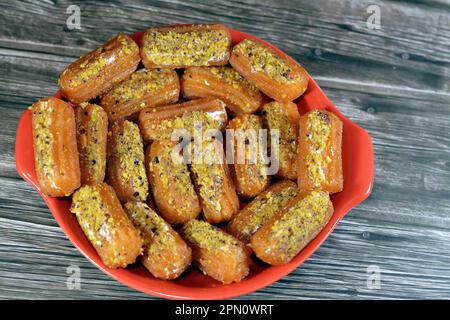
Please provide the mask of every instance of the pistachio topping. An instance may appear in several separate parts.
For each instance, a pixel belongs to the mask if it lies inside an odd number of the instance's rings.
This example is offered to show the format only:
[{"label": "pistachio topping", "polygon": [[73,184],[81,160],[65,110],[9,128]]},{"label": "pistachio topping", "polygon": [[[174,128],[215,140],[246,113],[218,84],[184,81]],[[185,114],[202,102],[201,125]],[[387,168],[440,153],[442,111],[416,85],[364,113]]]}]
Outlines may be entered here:
[{"label": "pistachio topping", "polygon": [[240,246],[240,242],[232,236],[222,231],[216,227],[206,222],[198,220],[190,220],[183,226],[181,231],[186,241],[199,247],[206,250],[216,250],[229,251],[233,247]]},{"label": "pistachio topping", "polygon": [[119,34],[117,38],[121,45],[121,50],[118,55],[122,55],[123,54],[128,55],[135,52],[139,50],[139,49],[136,43],[128,38],[123,34]]},{"label": "pistachio topping", "polygon": [[105,97],[109,97],[116,101],[116,104],[121,104],[133,100],[141,98],[145,95],[154,93],[168,85],[174,78],[172,71],[169,69],[142,69],[133,73],[128,80],[121,83],[105,95]]},{"label": "pistachio topping", "polygon": [[110,64],[115,61],[117,57],[123,55],[123,54],[128,55],[132,53],[137,52],[139,49],[137,45],[134,41],[130,41],[125,35],[119,34],[117,37],[117,41],[120,43],[121,47],[117,54],[115,52],[112,56],[111,51],[105,50],[106,44],[89,53],[81,58],[81,63],[76,66],[81,70],[77,71],[70,83],[71,86],[75,87],[80,85],[99,75],[106,65]]},{"label": "pistachio topping", "polygon": [[35,142],[35,146],[36,164],[38,171],[42,173],[46,178],[52,179],[53,177],[55,165],[53,155],[53,149],[54,139],[51,128],[52,124],[52,110],[47,101],[42,101],[33,105],[32,109],[33,115],[33,131]]},{"label": "pistachio topping", "polygon": [[118,54],[118,56],[127,55],[133,54],[139,52],[139,48],[135,41],[134,41],[122,33],[117,36],[117,41],[119,41],[121,45],[120,50]]},{"label": "pistachio topping", "polygon": [[[236,129],[235,136],[236,164],[234,169],[241,179],[243,183],[254,185],[262,186],[266,184],[268,179],[267,170],[267,165],[262,162],[260,146],[258,137],[259,131],[262,128],[260,118],[255,115],[242,115],[231,120],[229,127]],[[244,153],[244,159],[237,158],[241,156],[237,152],[240,143],[244,143],[243,149]],[[239,163],[242,159],[245,163]]]},{"label": "pistachio topping", "polygon": [[143,50],[144,54],[156,65],[167,66],[206,66],[213,62],[225,60],[228,58],[230,42],[226,30],[217,30],[207,29],[207,30],[184,32],[172,32],[174,31],[161,32],[157,30],[152,31],[146,35],[146,41]]},{"label": "pistachio topping", "polygon": [[231,67],[223,66],[221,67],[209,67],[208,70],[218,78],[224,81],[236,89],[243,88],[241,87],[246,87],[254,91],[258,90],[251,82],[246,79],[239,73]]},{"label": "pistachio topping", "polygon": [[107,63],[107,60],[102,52],[97,58],[86,60],[79,65],[80,71],[76,73],[72,80],[71,79],[70,85],[75,87],[80,85],[86,82],[92,78],[98,75]]},{"label": "pistachio topping", "polygon": [[[273,102],[266,104],[263,108],[263,112],[265,119],[266,124],[269,130],[279,129],[280,144],[279,153],[280,166],[282,167],[285,165],[295,157],[297,153],[297,135],[294,128],[291,124],[287,111],[283,108],[281,104],[277,102]],[[295,161],[293,161],[293,162],[295,166]]]},{"label": "pistachio topping", "polygon": [[320,110],[313,110],[308,114],[307,125],[307,129],[308,135],[304,138],[311,142],[306,157],[306,166],[310,177],[316,187],[319,187],[322,183],[326,182],[326,177],[323,168],[325,165],[324,161],[328,160],[323,158],[323,153],[325,152],[329,142],[331,134],[331,124],[329,114]]},{"label": "pistachio topping", "polygon": [[97,246],[101,246],[104,241],[111,241],[111,235],[114,235],[116,231],[113,218],[109,213],[109,209],[102,199],[98,186],[93,186],[85,185],[76,191],[73,196],[73,203],[70,209],[72,213],[76,214],[78,220],[84,232],[90,241]]},{"label": "pistachio topping", "polygon": [[75,214],[82,229],[92,244],[96,247],[102,247],[107,243],[111,244],[110,246],[112,258],[112,264],[124,267],[128,264],[127,258],[123,253],[125,248],[114,245],[118,239],[119,234],[118,231],[122,228],[124,221],[121,217],[112,215],[111,212],[112,208],[108,206],[101,193],[101,185],[85,185],[76,191],[73,195],[70,211]]},{"label": "pistachio topping", "polygon": [[289,64],[269,48],[261,44],[249,39],[245,39],[235,46],[233,50],[245,57],[249,60],[252,72],[265,72],[268,77],[280,83],[291,83],[300,80],[299,76],[295,74]]},{"label": "pistachio topping", "polygon": [[123,126],[123,133],[118,135],[117,148],[117,153],[119,157],[121,178],[124,183],[133,187],[135,200],[145,201],[148,194],[148,183],[145,170],[144,160],[143,143],[138,126],[130,121],[124,121]]},{"label": "pistachio topping", "polygon": [[[80,150],[80,155],[85,159],[84,163],[87,167],[89,172],[92,177],[102,177],[105,169],[106,161],[101,156],[103,151],[103,147],[100,143],[99,139],[99,135],[102,134],[102,130],[105,126],[106,118],[101,116],[102,108],[92,103],[89,122],[84,127],[81,120],[79,123],[79,127],[77,129],[79,135],[79,139],[82,143]],[[84,109],[90,104],[83,103],[79,106]],[[87,110],[84,115],[88,115]],[[88,137],[89,133],[90,140]]]},{"label": "pistachio topping", "polygon": [[[223,166],[212,158],[217,157],[217,153],[215,143],[211,141],[203,141],[202,148],[203,161],[198,163],[194,162],[192,163],[191,168],[202,202],[204,207],[217,212],[220,212],[222,208],[220,200],[223,196],[225,192],[224,186],[225,172]],[[197,152],[194,148],[193,155]]]},{"label": "pistachio topping", "polygon": [[330,207],[331,203],[328,193],[321,191],[313,191],[288,209],[283,216],[272,225],[269,235],[270,239],[274,242],[274,247],[282,249],[289,257],[294,256],[298,251],[313,234],[317,229],[321,227],[327,218],[326,214]]},{"label": "pistachio topping", "polygon": [[170,205],[176,204],[176,208],[180,215],[190,214],[192,209],[195,204],[191,201],[186,201],[186,199],[197,199],[197,196],[194,190],[187,164],[183,162],[179,163],[173,162],[171,154],[174,145],[169,143],[161,147],[160,151],[157,156],[150,160],[149,167],[150,170],[153,174],[158,175],[162,185],[161,191],[168,200]]},{"label": "pistachio topping", "polygon": [[130,202],[125,204],[125,210],[135,226],[140,230],[143,235],[144,245],[144,254],[154,257],[155,256],[165,256],[169,252],[175,254],[174,250],[176,249],[175,239],[168,224],[146,204],[141,202]]},{"label": "pistachio topping", "polygon": [[297,140],[297,135],[290,123],[289,117],[287,112],[279,102],[271,102],[264,105],[263,109],[263,113],[269,129],[279,129],[280,140],[294,142]]},{"label": "pistachio topping", "polygon": [[[226,120],[226,114],[224,109],[223,112],[219,111],[215,112],[201,111],[185,111],[181,116],[165,119],[156,123],[151,124],[150,128],[152,132],[152,140],[170,139],[172,132],[178,129],[187,129],[192,135],[195,128],[201,127],[203,130],[212,129],[219,129],[223,127]],[[149,112],[155,112],[158,108],[152,108]]]},{"label": "pistachio topping", "polygon": [[270,190],[256,197],[246,208],[250,213],[247,220],[241,226],[240,231],[245,237],[249,237],[252,235],[277,212],[284,208],[288,203],[292,199],[298,194],[298,190],[295,184],[293,183],[288,185],[276,193]]},{"label": "pistachio topping", "polygon": [[292,166],[291,170],[296,170],[296,161],[292,161],[295,159],[297,150],[297,143],[293,142],[287,143],[283,141],[280,142],[279,153],[279,160],[281,169],[285,169],[285,165],[291,164]]}]

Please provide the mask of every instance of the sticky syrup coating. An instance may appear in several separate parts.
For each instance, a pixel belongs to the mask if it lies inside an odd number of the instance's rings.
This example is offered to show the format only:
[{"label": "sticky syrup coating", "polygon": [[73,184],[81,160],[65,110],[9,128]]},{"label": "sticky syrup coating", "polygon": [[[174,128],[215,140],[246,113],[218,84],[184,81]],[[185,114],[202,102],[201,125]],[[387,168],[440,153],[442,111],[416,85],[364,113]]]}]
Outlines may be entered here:
[{"label": "sticky syrup coating", "polygon": [[298,195],[298,189],[296,184],[289,180],[285,180],[276,183],[260,194],[242,209],[230,222],[227,227],[228,232],[243,242],[248,243],[252,235],[256,233],[271,217],[285,207],[292,199]]},{"label": "sticky syrup coating", "polygon": [[181,158],[179,163],[178,159],[174,159],[172,153],[179,143],[168,140],[153,141],[146,151],[146,164],[147,172],[153,196],[158,207],[160,214],[170,223],[184,223],[189,220],[197,217],[201,211],[200,203],[192,182],[188,166]]},{"label": "sticky syrup coating", "polygon": [[329,192],[330,194],[342,191],[343,187],[342,148],[342,137],[343,123],[337,116],[330,112],[325,110],[312,110],[300,118],[300,124],[298,148],[298,184],[300,189],[305,192],[318,189]]},{"label": "sticky syrup coating", "polygon": [[249,249],[241,242],[218,228],[204,221],[196,220],[190,220],[181,228],[180,232],[182,236],[192,248],[193,252],[193,258],[196,263],[203,272],[205,274],[225,284],[240,281],[249,274],[251,261]]},{"label": "sticky syrup coating", "polygon": [[78,60],[74,62],[64,70],[59,79],[59,84],[62,94],[74,103],[84,102],[101,95],[126,78],[135,71],[140,60],[139,49],[137,45],[129,36],[123,34],[119,34],[98,48],[83,56]]},{"label": "sticky syrup coating", "polygon": [[82,187],[75,192],[72,198],[71,212],[75,214],[80,225],[85,234],[100,256],[105,265],[110,268],[124,268],[129,264],[134,263],[136,259],[142,252],[143,241],[138,232],[126,215],[113,189],[104,183],[94,185],[87,185]]},{"label": "sticky syrup coating", "polygon": [[180,276],[186,269],[190,265],[192,257],[192,251],[173,228],[161,217],[146,204],[141,202],[130,202],[125,204],[125,210],[136,228],[140,230],[144,243],[143,247],[144,249],[141,261],[144,265],[155,277],[166,280],[171,280]]},{"label": "sticky syrup coating", "polygon": [[245,39],[233,47],[230,63],[232,67],[253,83],[263,92],[268,96],[277,101],[286,102],[292,101],[302,95],[306,90],[308,85],[309,77],[307,73],[300,65],[285,54],[278,52],[266,45],[251,39]]},{"label": "sticky syrup coating", "polygon": [[251,238],[250,245],[257,257],[269,264],[276,265],[281,265],[290,262],[322,229],[328,222],[332,215],[333,211],[333,206],[328,193],[321,191],[313,191],[307,194],[301,194],[292,200],[285,209],[280,211],[271,217]]},{"label": "sticky syrup coating", "polygon": [[175,130],[184,129],[193,137],[195,130],[200,130],[215,129],[222,130],[228,121],[228,117],[226,112],[225,105],[221,100],[209,97],[181,103],[153,108],[148,108],[141,111],[139,115],[139,124],[144,140],[147,142],[154,140],[171,140]]},{"label": "sticky syrup coating", "polygon": [[189,66],[198,66],[223,65],[227,63],[230,55],[231,37],[227,29],[221,25],[190,25],[190,26],[154,28],[146,31],[143,37],[141,50],[141,54],[144,64],[147,68],[158,67],[162,67],[181,68]]},{"label": "sticky syrup coating", "polygon": [[81,103],[76,109],[77,138],[80,161],[81,179],[82,184],[95,184],[103,182],[105,176],[106,164],[106,152],[108,125],[108,121],[106,113],[101,107],[95,104]]},{"label": "sticky syrup coating", "polygon": [[72,106],[64,101],[54,97],[44,98],[33,104],[31,108],[32,114],[32,123],[33,145],[35,168],[37,179],[41,192],[49,196],[61,197],[71,195],[80,185],[80,170],[76,138],[76,130],[75,115]]},{"label": "sticky syrup coating", "polygon": [[43,101],[32,106],[33,116],[33,128],[35,140],[36,168],[39,171],[45,176],[51,178],[55,165],[53,154],[53,147],[54,141],[51,126],[53,120],[51,116],[52,110],[47,101]]},{"label": "sticky syrup coating", "polygon": [[145,202],[148,195],[148,182],[145,169],[144,156],[144,148],[142,138],[138,126],[130,121],[126,120],[114,122],[109,135],[108,152],[107,180],[115,189],[121,202],[127,202],[135,200]]},{"label": "sticky syrup coating", "polygon": [[260,108],[262,100],[262,96],[259,90],[254,85],[235,70],[228,66],[219,66],[217,67],[190,67],[185,70],[181,82],[182,90],[184,98],[192,99],[211,96],[217,97],[226,103],[228,109],[232,114],[237,115],[245,113],[248,114],[253,113]]},{"label": "sticky syrup coating", "polygon": [[278,150],[279,166],[279,170],[276,175],[280,178],[293,180],[297,179],[297,161],[298,139],[298,125],[300,118],[297,105],[291,102],[283,103],[274,101],[263,105],[262,112],[264,121],[264,125],[269,131],[278,130],[280,142]]},{"label": "sticky syrup coating", "polygon": [[295,82],[300,80],[300,77],[296,74],[292,72],[292,68],[289,63],[273,52],[264,46],[250,39],[245,39],[233,48],[237,51],[237,52],[248,58],[253,72],[265,72],[269,77],[271,79],[283,84]]},{"label": "sticky syrup coating", "polygon": [[[192,155],[190,168],[191,170],[197,193],[199,195],[203,210],[203,215],[206,221],[213,223],[218,223],[230,220],[239,210],[239,200],[223,154],[223,146],[218,140],[203,140],[199,146],[191,142],[190,153]],[[200,160],[194,157],[200,155]]]},{"label": "sticky syrup coating", "polygon": [[[269,186],[271,178],[267,171],[267,165],[263,163],[263,160],[260,156],[260,137],[262,126],[262,120],[260,116],[243,114],[236,117],[229,122],[227,128],[229,130],[234,130],[234,163],[232,167],[232,175],[238,195],[245,198],[250,198],[255,196]],[[243,158],[238,150],[243,150]]]},{"label": "sticky syrup coating", "polygon": [[115,120],[123,118],[134,118],[139,111],[147,107],[154,107],[174,103],[178,101],[180,91],[178,75],[174,70],[170,69],[141,69],[133,73],[130,77],[113,88],[102,97],[100,103],[106,110],[110,119]]}]

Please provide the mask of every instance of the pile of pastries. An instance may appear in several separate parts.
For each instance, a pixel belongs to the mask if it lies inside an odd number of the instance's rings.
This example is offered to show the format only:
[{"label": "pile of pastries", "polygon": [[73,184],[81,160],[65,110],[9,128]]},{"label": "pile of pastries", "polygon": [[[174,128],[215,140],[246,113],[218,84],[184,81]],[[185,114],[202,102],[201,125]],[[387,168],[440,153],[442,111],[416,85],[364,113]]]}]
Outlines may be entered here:
[{"label": "pile of pastries", "polygon": [[[139,44],[127,35],[120,34],[68,66],[61,74],[59,83],[62,100],[54,97],[43,98],[31,106],[36,176],[41,192],[52,197],[71,197],[71,209],[85,234],[105,265],[110,268],[123,268],[138,261],[143,264],[154,277],[166,280],[178,278],[193,263],[205,274],[225,284],[240,281],[249,274],[254,258],[271,265],[287,264],[315,237],[331,218],[334,209],[329,195],[343,190],[341,149],[342,123],[337,116],[327,110],[312,110],[301,116],[294,101],[308,89],[308,73],[289,57],[255,40],[247,39],[233,45],[230,33],[225,26],[218,24],[202,24],[153,28],[146,30]],[[248,161],[244,152],[244,162],[228,164],[222,152],[221,161],[203,162],[174,161],[173,152],[181,142],[173,138],[174,130],[182,130],[192,134],[199,125],[202,129],[229,130],[265,129],[278,133],[277,159],[278,169],[274,174],[268,172],[269,163]],[[222,140],[205,138],[201,142],[202,148],[194,152],[209,155],[215,150],[226,149]],[[194,150],[189,139],[185,144],[186,150]]]}]

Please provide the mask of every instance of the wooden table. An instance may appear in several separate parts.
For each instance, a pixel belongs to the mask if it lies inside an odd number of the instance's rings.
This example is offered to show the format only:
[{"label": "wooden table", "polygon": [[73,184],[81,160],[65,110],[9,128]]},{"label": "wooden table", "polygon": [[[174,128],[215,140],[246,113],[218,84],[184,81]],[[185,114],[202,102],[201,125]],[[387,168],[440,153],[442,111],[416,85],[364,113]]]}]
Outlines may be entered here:
[{"label": "wooden table", "polygon": [[[365,1],[353,0],[277,1],[259,0],[195,1],[173,0],[169,2],[119,1],[109,4],[99,1],[21,1],[13,0],[0,3],[0,298],[48,299],[112,299],[116,298],[147,299],[152,298],[128,288],[105,275],[86,260],[73,246],[60,229],[44,203],[35,191],[19,177],[15,169],[14,154],[15,130],[22,112],[37,99],[56,93],[58,75],[71,61],[100,44],[119,31],[130,33],[160,24],[219,21],[237,29],[254,34],[276,45],[303,64],[339,109],[348,117],[369,131],[373,139],[375,156],[375,185],[371,197],[349,213],[320,249],[303,265],[273,285],[248,295],[242,298],[296,299],[327,298],[450,298],[450,2],[446,0],[422,1]],[[81,10],[81,30],[71,30],[66,26],[67,6],[77,4]],[[78,266],[81,272],[81,290],[69,290],[66,284],[69,266]],[[381,14],[380,29],[367,28],[373,24],[378,8]],[[372,279],[376,270],[380,270],[380,286]]]}]

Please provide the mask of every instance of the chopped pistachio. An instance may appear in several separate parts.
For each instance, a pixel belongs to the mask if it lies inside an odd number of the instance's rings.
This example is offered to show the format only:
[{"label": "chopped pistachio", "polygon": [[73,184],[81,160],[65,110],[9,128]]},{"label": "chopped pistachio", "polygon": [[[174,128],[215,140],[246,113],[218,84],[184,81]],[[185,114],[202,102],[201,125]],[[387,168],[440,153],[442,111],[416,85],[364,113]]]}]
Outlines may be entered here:
[{"label": "chopped pistachio", "polygon": [[111,52],[104,50],[104,45],[98,48],[91,53],[81,57],[82,61],[78,66],[81,69],[75,75],[69,84],[74,87],[78,86],[86,82],[99,75],[105,66],[116,60],[117,56],[121,56],[123,54],[129,55],[129,54],[138,50],[138,46],[135,42],[130,40],[123,34],[118,34],[117,39],[121,45],[121,48],[117,55],[111,56]]},{"label": "chopped pistachio", "polygon": [[168,143],[161,147],[160,151],[157,156],[150,160],[149,166],[152,173],[158,176],[161,182],[161,192],[171,205],[176,204],[176,207],[179,214],[190,214],[194,204],[190,201],[183,201],[187,199],[197,199],[197,196],[194,190],[187,164],[183,162],[179,163],[175,163],[172,159],[173,144]]},{"label": "chopped pistachio", "polygon": [[32,107],[33,117],[33,132],[35,136],[35,143],[36,165],[39,171],[49,178],[52,178],[54,171],[55,164],[53,156],[53,150],[54,138],[52,132],[52,110],[47,101],[42,101],[37,103]]},{"label": "chopped pistachio", "polygon": [[276,102],[272,102],[266,104],[263,108],[264,118],[265,116],[265,121],[269,130],[279,129],[280,142],[279,155],[280,165],[281,169],[285,169],[283,167],[289,163],[293,163],[295,167],[296,161],[291,161],[296,157],[297,153],[297,134],[294,128],[291,124],[288,114],[286,110],[280,103]]},{"label": "chopped pistachio", "polygon": [[[196,125],[202,125],[203,130],[212,129],[219,129],[223,127],[224,123],[224,119],[226,116],[225,111],[221,112],[193,111],[185,111],[181,116],[165,119],[155,124],[151,124],[152,134],[152,140],[170,139],[173,130],[182,129],[188,130],[192,135]],[[151,111],[156,110],[154,107]]]},{"label": "chopped pistachio", "polygon": [[298,190],[295,184],[288,185],[277,193],[273,193],[272,191],[268,190],[269,191],[258,196],[250,203],[246,209],[251,213],[245,223],[240,225],[240,231],[245,237],[249,237],[252,235],[266,222],[277,212],[284,208],[288,203],[291,200],[298,194]]},{"label": "chopped pistachio", "polygon": [[321,191],[313,191],[287,210],[283,216],[272,225],[269,235],[269,239],[274,242],[274,247],[281,248],[286,252],[287,256],[294,256],[298,251],[300,245],[304,244],[305,240],[309,238],[324,222],[326,218],[326,214],[331,204],[328,193]]},{"label": "chopped pistachio", "polygon": [[70,210],[76,215],[81,227],[88,238],[93,244],[100,246],[105,241],[111,240],[110,238],[111,234],[114,230],[114,221],[109,213],[109,209],[103,200],[98,187],[86,185],[76,191],[73,196],[73,203]]},{"label": "chopped pistachio", "polygon": [[[132,74],[129,79],[121,83],[105,95],[105,97],[109,97],[116,101],[116,104],[120,104],[143,97],[144,95],[153,93],[163,88],[173,80],[173,72],[169,69],[141,69]],[[141,108],[145,108],[145,103],[141,103]]]},{"label": "chopped pistachio", "polygon": [[169,225],[145,203],[139,202],[130,202],[125,204],[125,209],[133,223],[141,232],[143,234],[144,246],[144,254],[154,257],[155,256],[164,257],[170,251],[174,255],[176,246],[175,239],[171,232]]},{"label": "chopped pistachio", "polygon": [[162,32],[155,30],[148,34],[143,51],[144,53],[154,64],[164,66],[207,66],[212,62],[224,60],[228,57],[230,43],[226,30],[211,30],[206,30],[186,32],[176,32],[170,31],[166,32]]},{"label": "chopped pistachio", "polygon": [[124,184],[131,185],[133,186],[135,198],[138,200],[145,201],[148,194],[148,183],[145,170],[144,160],[143,143],[138,126],[130,121],[124,121],[123,126],[123,134],[117,137],[117,153],[119,158],[121,177]]},{"label": "chopped pistachio", "polygon": [[313,110],[308,114],[307,125],[307,130],[308,132],[307,137],[310,141],[309,149],[306,158],[306,166],[310,177],[314,183],[317,188],[326,180],[325,174],[323,170],[324,164],[323,154],[325,151],[329,142],[331,134],[331,125],[328,114],[320,110]]},{"label": "chopped pistachio", "polygon": [[246,57],[249,61],[253,72],[265,72],[268,77],[280,83],[291,83],[300,80],[299,76],[294,74],[290,65],[268,47],[249,39],[245,39],[235,46],[233,50]]},{"label": "chopped pistachio", "polygon": [[225,178],[225,172],[222,165],[213,160],[217,155],[214,142],[208,141],[203,141],[201,153],[202,151],[203,160],[198,163],[192,162],[191,168],[197,187],[199,190],[199,196],[201,197],[203,206],[212,210],[219,212],[221,211],[221,203],[217,199],[221,199],[226,191],[223,187],[223,183]]},{"label": "chopped pistachio", "polygon": [[194,244],[205,250],[223,250],[227,251],[231,248],[241,245],[239,241],[230,235],[222,231],[216,227],[206,222],[198,220],[189,220],[182,228],[182,232],[186,240],[192,244]]},{"label": "chopped pistachio", "polygon": [[232,87],[236,89],[244,87],[247,87],[254,91],[258,90],[257,89],[251,82],[246,79],[239,73],[231,67],[224,66],[222,67],[212,67],[208,68],[208,70],[220,79],[221,79],[232,86]]}]

